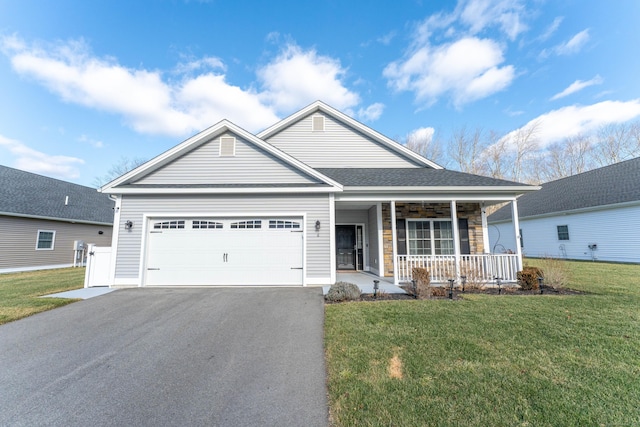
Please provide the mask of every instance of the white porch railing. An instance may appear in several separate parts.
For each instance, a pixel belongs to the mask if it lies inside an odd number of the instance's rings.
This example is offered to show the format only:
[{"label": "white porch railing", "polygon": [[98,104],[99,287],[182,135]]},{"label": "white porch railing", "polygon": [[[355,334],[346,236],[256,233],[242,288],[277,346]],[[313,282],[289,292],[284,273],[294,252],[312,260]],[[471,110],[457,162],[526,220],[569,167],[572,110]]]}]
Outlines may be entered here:
[{"label": "white porch railing", "polygon": [[[493,282],[497,276],[505,282],[517,282],[518,254],[481,254],[479,255],[460,255],[460,275],[465,275],[469,281],[488,283]],[[456,263],[454,255],[397,255],[398,282],[407,282],[412,280],[412,271],[413,267],[426,268],[430,273],[432,283],[446,283],[448,279],[456,277]]]}]

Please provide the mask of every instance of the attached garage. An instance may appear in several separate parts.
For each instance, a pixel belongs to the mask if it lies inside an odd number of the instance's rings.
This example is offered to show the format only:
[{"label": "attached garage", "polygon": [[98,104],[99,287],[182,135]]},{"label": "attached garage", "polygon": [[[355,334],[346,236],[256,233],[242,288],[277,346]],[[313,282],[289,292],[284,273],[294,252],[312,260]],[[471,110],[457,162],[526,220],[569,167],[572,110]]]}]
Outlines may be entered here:
[{"label": "attached garage", "polygon": [[196,218],[149,218],[146,233],[146,252],[144,272],[144,286],[182,286],[273,285],[303,285],[304,269],[304,222],[302,217],[253,217],[231,218],[200,217]]}]

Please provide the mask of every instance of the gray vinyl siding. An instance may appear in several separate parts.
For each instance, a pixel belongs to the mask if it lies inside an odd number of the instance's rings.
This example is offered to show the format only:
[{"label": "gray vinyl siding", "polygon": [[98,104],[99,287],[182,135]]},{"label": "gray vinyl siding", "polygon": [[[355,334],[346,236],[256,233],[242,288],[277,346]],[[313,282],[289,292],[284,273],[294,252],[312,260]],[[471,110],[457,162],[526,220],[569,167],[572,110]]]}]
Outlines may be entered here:
[{"label": "gray vinyl siding", "polygon": [[325,131],[312,131],[312,117],[321,113],[315,113],[304,118],[271,137],[266,141],[314,168],[346,168],[350,167],[369,168],[415,167],[419,166],[407,158],[377,142],[358,131],[335,120],[329,116],[325,115]]},{"label": "gray vinyl siding", "polygon": [[[93,243],[100,246],[110,246],[111,242],[112,227],[86,224],[70,223],[66,222],[5,216],[0,216],[0,270],[7,269],[15,269],[63,265],[73,265],[73,244],[75,240],[81,240],[87,243]],[[54,250],[36,250],[38,230],[48,230],[55,231]],[[98,231],[104,231],[101,236]]]},{"label": "gray vinyl siding", "polygon": [[137,181],[138,184],[224,184],[305,183],[317,182],[308,176],[254,145],[230,133],[220,136],[223,137],[236,137],[235,156],[220,156],[220,137],[213,139],[194,149],[169,164]]},{"label": "gray vinyl siding", "polygon": [[368,211],[368,232],[369,254],[369,264],[370,268],[377,270],[380,274],[380,263],[378,259],[379,254],[378,237],[377,206],[372,206]]},{"label": "gray vinyl siding", "polygon": [[[331,272],[330,247],[329,196],[325,195],[249,195],[227,196],[199,195],[175,196],[123,196],[120,213],[120,229],[116,262],[116,279],[138,279],[141,259],[142,228],[143,214],[173,214],[177,219],[181,214],[224,215],[241,215],[245,212],[252,215],[280,213],[306,213],[306,275],[308,284],[314,284],[313,278],[323,279],[329,278]],[[132,221],[134,225],[130,230],[124,230],[124,223],[128,220]],[[315,232],[315,224],[319,220],[322,226],[319,232]]]},{"label": "gray vinyl siding", "polygon": [[358,210],[342,210],[336,209],[336,224],[367,224],[368,220],[368,215],[366,209]]}]

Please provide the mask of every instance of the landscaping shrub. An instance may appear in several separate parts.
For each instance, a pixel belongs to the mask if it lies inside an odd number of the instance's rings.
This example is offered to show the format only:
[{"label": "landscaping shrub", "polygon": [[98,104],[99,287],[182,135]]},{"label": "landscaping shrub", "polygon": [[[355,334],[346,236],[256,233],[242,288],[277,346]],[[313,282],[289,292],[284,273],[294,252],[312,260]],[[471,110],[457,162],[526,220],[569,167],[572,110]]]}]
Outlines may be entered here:
[{"label": "landscaping shrub", "polygon": [[562,260],[550,257],[544,257],[541,263],[544,274],[544,285],[556,288],[561,288],[565,286],[568,281],[568,273],[566,263]]},{"label": "landscaping shrub", "polygon": [[542,270],[536,267],[525,266],[522,271],[517,272],[517,279],[518,283],[522,290],[535,290],[539,289],[538,281],[538,277],[544,277]]},{"label": "landscaping shrub", "polygon": [[416,282],[416,297],[421,298],[431,298],[431,289],[430,274],[428,270],[424,268],[414,267],[412,270],[412,277]]},{"label": "landscaping shrub", "polygon": [[346,282],[337,282],[331,286],[326,296],[325,297],[327,301],[336,302],[356,300],[360,299],[360,290],[358,286],[354,284]]},{"label": "landscaping shrub", "polygon": [[461,276],[466,276],[465,290],[481,290],[485,288],[486,283],[480,271],[472,267],[462,265]]},{"label": "landscaping shrub", "polygon": [[446,287],[442,286],[433,286],[435,287],[431,287],[431,296],[440,297],[444,297],[448,295],[448,290]]}]

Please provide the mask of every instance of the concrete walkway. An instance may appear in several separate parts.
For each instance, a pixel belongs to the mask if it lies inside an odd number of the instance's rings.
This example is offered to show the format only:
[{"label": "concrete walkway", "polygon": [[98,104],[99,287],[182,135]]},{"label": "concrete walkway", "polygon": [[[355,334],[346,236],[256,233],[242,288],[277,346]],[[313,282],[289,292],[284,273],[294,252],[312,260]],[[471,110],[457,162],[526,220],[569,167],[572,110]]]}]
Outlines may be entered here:
[{"label": "concrete walkway", "polygon": [[106,294],[114,291],[117,289],[105,287],[92,287],[90,288],[84,288],[42,296],[49,298],[62,298],[83,299],[87,299]]},{"label": "concrete walkway", "polygon": [[[338,282],[342,281],[355,284],[359,287],[362,293],[368,294],[372,294],[374,290],[374,280],[379,280],[379,289],[384,291],[387,294],[406,294],[406,292],[401,288],[393,284],[393,280],[389,278],[380,278],[380,277],[367,272],[353,271],[355,272],[338,272],[336,275],[336,281]],[[323,286],[323,293],[325,296],[331,286]]]}]

